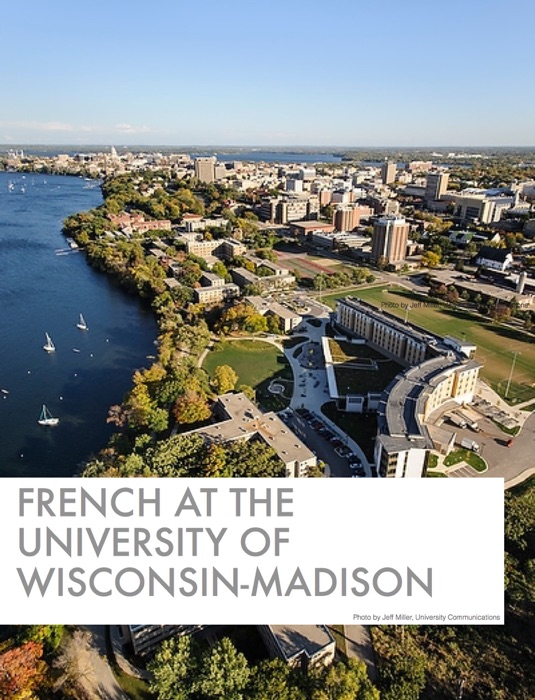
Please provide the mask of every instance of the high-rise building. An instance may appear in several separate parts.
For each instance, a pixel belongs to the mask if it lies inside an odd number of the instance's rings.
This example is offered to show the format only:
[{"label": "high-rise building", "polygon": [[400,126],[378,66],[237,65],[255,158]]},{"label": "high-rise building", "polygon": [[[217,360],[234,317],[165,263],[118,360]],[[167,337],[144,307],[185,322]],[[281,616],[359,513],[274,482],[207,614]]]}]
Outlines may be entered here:
[{"label": "high-rise building", "polygon": [[393,216],[386,216],[379,219],[375,222],[372,237],[372,259],[376,262],[383,260],[386,264],[396,265],[405,261],[409,230],[409,226],[403,217]]},{"label": "high-rise building", "polygon": [[381,168],[381,173],[382,183],[387,185],[393,183],[396,178],[396,173],[397,167],[395,162],[385,161]]},{"label": "high-rise building", "polygon": [[345,232],[351,232],[360,225],[361,218],[371,216],[373,211],[370,207],[355,205],[339,205],[335,211],[333,217],[333,221],[336,231]]},{"label": "high-rise building", "polygon": [[427,174],[425,194],[424,197],[426,202],[432,202],[438,200],[446,193],[450,174],[442,172],[431,172]]},{"label": "high-rise building", "polygon": [[202,182],[210,183],[215,181],[215,167],[216,161],[215,157],[200,157],[195,159],[195,177]]}]

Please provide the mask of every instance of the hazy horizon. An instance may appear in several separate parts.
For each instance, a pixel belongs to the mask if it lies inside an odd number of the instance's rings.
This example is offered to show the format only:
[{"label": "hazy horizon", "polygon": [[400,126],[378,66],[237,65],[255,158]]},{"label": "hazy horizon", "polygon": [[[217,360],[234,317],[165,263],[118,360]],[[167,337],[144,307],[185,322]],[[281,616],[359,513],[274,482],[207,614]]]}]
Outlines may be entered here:
[{"label": "hazy horizon", "polygon": [[416,151],[428,152],[432,150],[456,150],[463,149],[463,151],[513,150],[528,151],[535,149],[535,144],[525,145],[513,145],[499,144],[495,145],[483,144],[445,144],[423,145],[336,145],[314,144],[263,144],[253,143],[244,145],[219,143],[209,144],[184,144],[162,143],[158,144],[136,143],[123,144],[118,142],[112,143],[98,143],[66,141],[67,142],[36,142],[0,143],[0,149],[11,150],[34,148],[42,148],[51,149],[69,147],[88,147],[108,149],[112,147],[123,149],[155,149],[162,148],[166,149],[209,150],[219,149],[246,150],[258,150],[287,151],[287,150],[328,152],[339,151],[360,150],[365,151],[369,150]]}]

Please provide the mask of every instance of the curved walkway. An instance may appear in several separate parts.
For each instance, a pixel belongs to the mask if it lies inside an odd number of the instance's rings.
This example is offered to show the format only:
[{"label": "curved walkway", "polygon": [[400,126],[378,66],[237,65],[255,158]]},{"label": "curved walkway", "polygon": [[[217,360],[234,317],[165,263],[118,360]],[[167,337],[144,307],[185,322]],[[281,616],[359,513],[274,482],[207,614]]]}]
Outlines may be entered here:
[{"label": "curved walkway", "polygon": [[290,405],[292,409],[304,407],[313,412],[347,445],[350,450],[356,454],[361,461],[367,476],[371,476],[370,468],[371,466],[360,446],[322,412],[322,405],[330,400],[330,396],[328,392],[327,374],[325,368],[317,369],[303,367],[298,357],[294,357],[295,350],[313,342],[319,344],[324,334],[326,319],[322,319],[321,325],[317,327],[307,323],[304,333],[307,337],[303,342],[290,348],[284,350],[285,355],[289,362],[294,376],[294,390]]}]

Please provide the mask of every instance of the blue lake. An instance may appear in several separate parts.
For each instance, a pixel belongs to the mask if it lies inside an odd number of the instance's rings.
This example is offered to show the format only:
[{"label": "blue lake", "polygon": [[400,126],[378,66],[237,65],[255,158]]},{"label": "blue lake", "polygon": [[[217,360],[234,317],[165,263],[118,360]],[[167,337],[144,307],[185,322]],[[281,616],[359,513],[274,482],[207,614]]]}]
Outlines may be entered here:
[{"label": "blue lake", "polygon": [[[61,232],[63,219],[69,215],[102,204],[101,189],[81,178],[0,172],[0,390],[0,476],[66,476],[75,474],[83,460],[104,447],[112,430],[106,421],[109,406],[120,402],[130,386],[133,370],[151,364],[147,356],[155,353],[156,324],[151,310],[136,297],[127,293],[107,276],[92,269],[87,263],[83,252],[71,250]],[[42,427],[37,422],[43,403],[60,422],[56,427]],[[57,349],[54,353],[44,352],[45,333],[49,333]],[[81,312],[85,318],[89,329],[83,332],[76,327]]]}]

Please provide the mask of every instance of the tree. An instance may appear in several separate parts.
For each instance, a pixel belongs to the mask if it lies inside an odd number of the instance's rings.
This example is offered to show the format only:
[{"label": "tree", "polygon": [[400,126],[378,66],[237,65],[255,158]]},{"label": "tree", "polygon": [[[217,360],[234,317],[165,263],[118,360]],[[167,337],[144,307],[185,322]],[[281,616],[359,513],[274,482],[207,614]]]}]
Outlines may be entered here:
[{"label": "tree", "polygon": [[206,399],[193,390],[187,390],[176,402],[173,411],[174,416],[179,423],[188,424],[198,423],[206,420],[210,417],[211,411]]},{"label": "tree", "polygon": [[238,376],[234,369],[228,365],[220,365],[215,368],[212,378],[212,383],[218,394],[224,394],[233,390],[238,380]]},{"label": "tree", "polygon": [[459,300],[460,296],[458,291],[454,285],[451,285],[447,290],[446,299],[449,303],[453,304],[457,304]]},{"label": "tree", "polygon": [[200,656],[197,648],[191,636],[188,635],[165,640],[148,667],[153,675],[153,679],[150,685],[150,689],[159,700],[187,700],[192,697],[192,691],[196,684],[197,674],[200,662]]},{"label": "tree", "polygon": [[401,643],[396,645],[390,652],[389,658],[380,670],[380,676],[381,700],[419,700],[421,692],[425,685],[425,655],[418,647],[410,635],[406,635],[402,639]]},{"label": "tree", "polygon": [[60,645],[64,635],[65,629],[64,625],[34,625],[27,627],[23,627],[18,637],[19,642],[26,642],[30,641],[42,643],[45,652],[50,653],[54,652]]},{"label": "tree", "polygon": [[248,663],[244,655],[236,650],[229,638],[223,638],[214,645],[207,654],[204,654],[196,685],[203,697],[210,700],[220,698],[224,700],[240,700],[245,697],[242,691],[246,688],[250,674]]},{"label": "tree", "polygon": [[440,263],[441,259],[441,255],[438,253],[430,250],[424,252],[422,256],[422,265],[429,268],[433,268],[437,267]]},{"label": "tree", "polygon": [[292,685],[292,673],[288,664],[279,659],[268,660],[262,661],[253,668],[251,675],[247,694],[248,700],[272,700],[275,698],[278,700],[305,700],[305,695],[303,691]]},{"label": "tree", "polygon": [[350,659],[347,664],[341,663],[334,664],[328,668],[321,669],[316,672],[316,685],[311,694],[311,700],[379,700],[379,692],[369,680],[364,662]]},{"label": "tree", "polygon": [[43,683],[46,664],[42,659],[43,651],[43,646],[40,642],[28,641],[20,646],[9,650],[0,655],[0,698],[7,700],[26,700],[34,697],[33,690]]},{"label": "tree", "polygon": [[252,401],[254,401],[256,397],[256,393],[254,389],[250,386],[245,384],[242,384],[237,387],[237,391],[244,393],[246,397],[250,399]]}]

